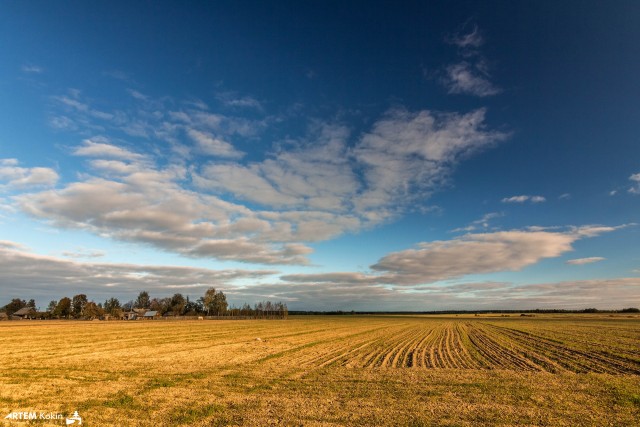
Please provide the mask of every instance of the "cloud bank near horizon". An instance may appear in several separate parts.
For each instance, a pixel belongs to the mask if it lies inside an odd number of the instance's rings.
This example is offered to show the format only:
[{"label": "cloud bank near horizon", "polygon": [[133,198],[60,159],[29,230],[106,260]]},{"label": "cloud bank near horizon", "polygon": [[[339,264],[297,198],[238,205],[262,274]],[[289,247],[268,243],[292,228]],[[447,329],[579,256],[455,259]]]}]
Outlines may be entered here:
[{"label": "cloud bank near horizon", "polygon": [[[555,282],[522,285],[505,282],[481,282],[445,283],[392,287],[374,281],[365,275],[354,273],[335,273],[314,277],[281,276],[282,282],[272,281],[279,272],[272,270],[215,270],[203,268],[86,262],[36,254],[18,243],[0,240],[0,268],[3,272],[0,282],[0,291],[7,296],[24,298],[35,292],[49,299],[55,299],[80,293],[86,293],[91,300],[99,301],[115,295],[123,300],[132,299],[142,290],[147,290],[154,297],[166,297],[178,292],[196,297],[201,296],[208,287],[223,289],[232,303],[239,304],[267,299],[286,302],[291,309],[326,310],[448,310],[483,309],[583,308],[596,306],[600,308],[621,309],[620,301],[625,301],[625,307],[640,304],[637,293],[640,278],[623,278]],[[37,301],[43,308],[48,301]]]}]

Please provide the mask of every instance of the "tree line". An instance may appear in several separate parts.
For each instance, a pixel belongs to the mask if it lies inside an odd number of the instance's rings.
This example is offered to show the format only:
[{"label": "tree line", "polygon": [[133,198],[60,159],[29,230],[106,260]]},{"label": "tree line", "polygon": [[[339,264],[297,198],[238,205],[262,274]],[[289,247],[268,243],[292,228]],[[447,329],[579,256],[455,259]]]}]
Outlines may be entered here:
[{"label": "tree line", "polygon": [[266,301],[256,303],[253,307],[246,303],[239,307],[229,307],[226,296],[223,292],[214,288],[208,288],[204,295],[196,300],[192,300],[188,297],[176,292],[172,297],[152,298],[147,291],[141,291],[136,299],[122,304],[118,298],[109,298],[102,303],[89,301],[86,294],[79,294],[72,297],[64,297],[59,300],[51,300],[44,311],[37,310],[35,300],[26,301],[22,299],[16,298],[1,308],[0,312],[5,312],[9,317],[23,308],[28,307],[32,309],[32,317],[45,319],[49,318],[64,319],[93,319],[110,317],[121,318],[128,312],[136,310],[156,311],[159,316],[226,316],[256,318],[286,318],[288,314],[288,309],[285,303]]}]

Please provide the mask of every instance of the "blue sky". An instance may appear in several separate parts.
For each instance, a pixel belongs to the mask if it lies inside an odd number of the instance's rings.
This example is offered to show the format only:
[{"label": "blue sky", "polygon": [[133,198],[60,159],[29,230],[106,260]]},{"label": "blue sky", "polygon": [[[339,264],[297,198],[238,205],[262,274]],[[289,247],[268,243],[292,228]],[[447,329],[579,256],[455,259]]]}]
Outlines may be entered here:
[{"label": "blue sky", "polygon": [[292,309],[419,310],[514,308],[620,308],[640,305],[640,265],[638,211],[640,204],[640,83],[640,6],[631,1],[616,2],[615,7],[599,2],[404,2],[401,8],[388,2],[226,2],[181,4],[177,2],[30,2],[5,2],[0,13],[0,117],[0,296],[36,299],[42,308],[52,299],[84,293],[98,302],[115,295],[126,302],[143,289],[160,298],[178,292],[198,298],[210,285],[224,290],[232,303],[282,300]]}]

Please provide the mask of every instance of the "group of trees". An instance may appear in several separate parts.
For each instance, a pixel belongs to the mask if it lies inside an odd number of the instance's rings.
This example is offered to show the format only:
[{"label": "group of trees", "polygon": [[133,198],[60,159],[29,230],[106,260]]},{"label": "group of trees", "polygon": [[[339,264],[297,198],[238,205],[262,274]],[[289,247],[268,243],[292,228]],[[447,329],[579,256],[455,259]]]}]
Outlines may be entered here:
[{"label": "group of trees", "polygon": [[22,300],[18,298],[13,298],[11,302],[5,305],[0,311],[7,313],[10,317],[14,313],[23,308],[28,307],[36,309],[35,299],[31,299],[28,301]]},{"label": "group of trees", "polygon": [[[241,308],[229,307],[225,293],[214,288],[208,288],[203,296],[194,301],[178,292],[171,297],[159,298],[151,298],[147,291],[142,291],[135,300],[131,300],[123,304],[116,298],[109,298],[103,303],[97,303],[89,300],[85,294],[78,294],[72,298],[64,297],[58,301],[54,300],[50,301],[46,311],[38,312],[36,317],[40,318],[77,319],[94,319],[108,315],[118,318],[123,316],[125,312],[135,309],[142,309],[156,311],[161,315],[182,316],[241,316],[259,318],[287,318],[288,310],[286,304],[280,302],[274,303],[268,301],[257,303],[252,309],[248,304],[244,304]],[[0,311],[6,311],[9,316],[21,308],[28,306],[36,309],[35,303],[33,299],[28,302],[18,299],[14,299]]]}]

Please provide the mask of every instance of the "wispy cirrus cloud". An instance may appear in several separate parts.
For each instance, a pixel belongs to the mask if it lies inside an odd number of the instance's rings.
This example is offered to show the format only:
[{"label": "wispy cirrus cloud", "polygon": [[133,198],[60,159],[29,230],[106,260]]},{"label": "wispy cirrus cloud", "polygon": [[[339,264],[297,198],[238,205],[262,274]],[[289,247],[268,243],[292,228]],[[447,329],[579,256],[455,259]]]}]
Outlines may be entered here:
[{"label": "wispy cirrus cloud", "polygon": [[537,195],[520,195],[501,199],[502,203],[523,203],[527,202],[536,203],[541,203],[546,201],[545,197]]},{"label": "wispy cirrus cloud", "polygon": [[633,182],[633,186],[628,189],[628,192],[634,194],[640,194],[640,173],[630,175],[629,180]]},{"label": "wispy cirrus cloud", "polygon": [[56,101],[69,113],[79,112],[93,119],[97,119],[107,121],[114,119],[114,115],[113,114],[92,107],[88,104],[79,100],[80,95],[79,91],[72,90],[69,95],[56,96],[52,99]]},{"label": "wispy cirrus cloud", "polygon": [[444,184],[453,167],[465,157],[505,139],[510,135],[506,133],[486,130],[484,122],[486,109],[479,109],[466,114],[441,114],[428,111],[411,112],[403,109],[393,109],[374,125],[371,131],[365,134],[353,150],[356,160],[362,165],[368,186],[355,200],[358,208],[365,211],[371,208],[385,207],[389,212],[399,200],[411,201],[416,196],[427,195]]},{"label": "wispy cirrus cloud", "polygon": [[468,226],[454,229],[452,232],[462,232],[460,231],[468,232],[475,231],[479,229],[487,230],[490,226],[490,222],[493,220],[504,216],[504,213],[494,212],[484,214],[481,218],[470,223]]},{"label": "wispy cirrus cloud", "polygon": [[493,96],[500,93],[502,90],[496,86],[489,80],[490,76],[485,67],[465,61],[447,66],[445,69],[445,75],[442,81],[450,94],[466,94],[481,97]]},{"label": "wispy cirrus cloud", "polygon": [[445,66],[440,82],[450,94],[465,94],[480,97],[486,97],[499,94],[503,91],[491,81],[490,69],[488,62],[482,54],[480,48],[485,41],[477,25],[466,24],[461,30],[445,37],[445,42],[458,47],[458,55],[462,58],[458,62]]},{"label": "wispy cirrus cloud", "polygon": [[485,41],[483,36],[477,25],[468,22],[461,27],[459,31],[453,33],[445,36],[445,42],[456,46],[461,49],[473,52],[484,44]]},{"label": "wispy cirrus cloud", "polygon": [[583,258],[567,260],[565,264],[574,265],[582,265],[589,264],[602,261],[606,259],[607,258],[599,257],[586,257],[588,258]]},{"label": "wispy cirrus cloud", "polygon": [[69,258],[78,259],[88,259],[104,257],[107,254],[103,251],[99,250],[90,250],[81,248],[73,251],[66,251],[62,252],[62,256]]},{"label": "wispy cirrus cloud", "polygon": [[237,109],[248,109],[253,110],[262,111],[263,109],[262,103],[253,97],[249,96],[239,96],[236,92],[230,91],[225,91],[217,94],[217,98],[220,103],[226,107]]},{"label": "wispy cirrus cloud", "polygon": [[30,74],[40,74],[44,72],[44,68],[40,66],[32,64],[26,64],[21,67],[22,72]]}]

